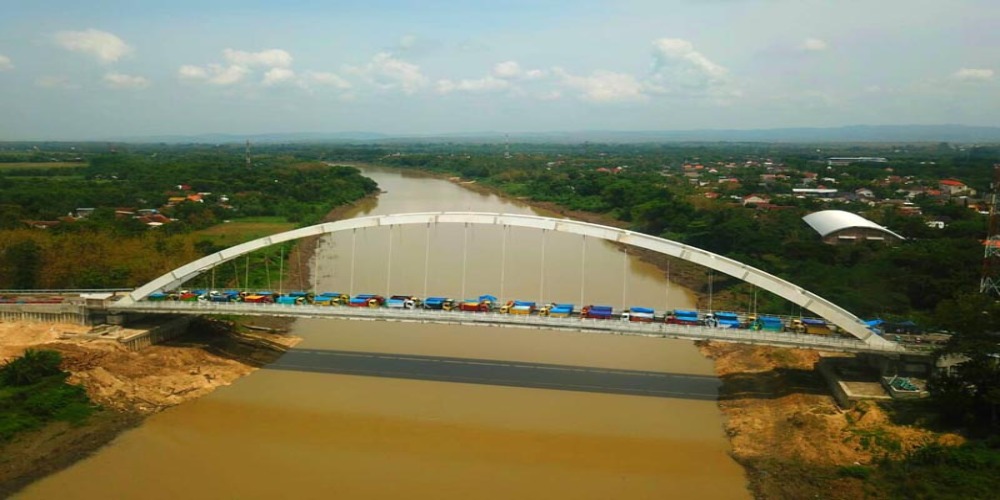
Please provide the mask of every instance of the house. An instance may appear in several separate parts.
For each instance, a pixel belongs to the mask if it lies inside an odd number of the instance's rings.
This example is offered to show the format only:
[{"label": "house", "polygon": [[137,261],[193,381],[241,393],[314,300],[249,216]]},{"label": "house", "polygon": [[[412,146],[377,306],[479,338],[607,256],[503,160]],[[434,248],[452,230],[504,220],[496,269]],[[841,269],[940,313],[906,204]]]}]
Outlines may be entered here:
[{"label": "house", "polygon": [[955,179],[943,179],[939,181],[939,187],[942,192],[951,195],[965,194],[970,195],[975,195],[975,191],[970,188],[962,182]]},{"label": "house", "polygon": [[55,221],[24,221],[30,228],[37,229],[48,229],[58,225],[62,222],[57,220]]},{"label": "house", "polygon": [[171,222],[170,218],[158,213],[135,217],[137,218],[135,219],[148,226],[154,227],[162,225]]},{"label": "house", "polygon": [[766,196],[755,194],[750,194],[742,198],[742,206],[755,205],[757,206],[770,203],[770,198]]},{"label": "house", "polygon": [[860,188],[854,191],[854,194],[861,198],[871,199],[875,197],[874,193],[871,189],[865,188]]},{"label": "house", "polygon": [[813,196],[814,197],[829,197],[834,195],[837,193],[837,189],[819,188],[792,188],[793,194],[797,197]]}]

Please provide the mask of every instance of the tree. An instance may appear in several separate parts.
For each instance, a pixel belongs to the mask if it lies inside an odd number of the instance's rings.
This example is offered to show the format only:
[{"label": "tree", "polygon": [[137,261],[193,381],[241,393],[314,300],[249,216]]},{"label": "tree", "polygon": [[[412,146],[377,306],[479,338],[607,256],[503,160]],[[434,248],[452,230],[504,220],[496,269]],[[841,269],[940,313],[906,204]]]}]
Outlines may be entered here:
[{"label": "tree", "polygon": [[14,243],[5,250],[3,257],[5,267],[11,269],[11,288],[26,289],[36,288],[39,272],[42,266],[41,247],[32,239],[25,239]]},{"label": "tree", "polygon": [[928,385],[944,416],[967,425],[987,424],[994,431],[1000,429],[1000,331],[1000,303],[991,297],[981,294],[968,294],[952,300],[942,301],[938,308],[939,323],[956,331],[949,342],[938,355],[956,355],[965,359],[948,373],[940,375]]},{"label": "tree", "polygon": [[0,382],[7,386],[22,386],[34,384],[49,376],[64,374],[59,368],[61,361],[61,355],[58,351],[29,349],[20,357],[6,362],[0,369]]}]

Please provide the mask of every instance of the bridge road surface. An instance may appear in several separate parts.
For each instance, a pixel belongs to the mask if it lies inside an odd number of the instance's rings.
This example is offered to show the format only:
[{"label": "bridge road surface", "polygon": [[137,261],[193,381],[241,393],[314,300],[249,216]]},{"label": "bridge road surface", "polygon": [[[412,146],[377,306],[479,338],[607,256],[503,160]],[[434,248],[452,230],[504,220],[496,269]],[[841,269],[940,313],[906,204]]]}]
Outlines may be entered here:
[{"label": "bridge road surface", "polygon": [[721,382],[715,377],[632,370],[611,369],[511,361],[331,350],[293,349],[264,369],[338,374],[503,386],[673,398],[715,401]]}]

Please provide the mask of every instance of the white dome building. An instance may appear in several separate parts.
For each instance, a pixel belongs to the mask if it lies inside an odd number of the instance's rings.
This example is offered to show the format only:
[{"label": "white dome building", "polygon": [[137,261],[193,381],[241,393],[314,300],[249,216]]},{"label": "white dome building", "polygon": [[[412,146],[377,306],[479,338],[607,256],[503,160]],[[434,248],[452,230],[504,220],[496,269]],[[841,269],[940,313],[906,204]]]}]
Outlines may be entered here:
[{"label": "white dome building", "polygon": [[850,244],[868,241],[874,241],[892,244],[906,239],[900,235],[856,214],[839,210],[826,210],[807,215],[802,219],[819,234],[826,244]]}]

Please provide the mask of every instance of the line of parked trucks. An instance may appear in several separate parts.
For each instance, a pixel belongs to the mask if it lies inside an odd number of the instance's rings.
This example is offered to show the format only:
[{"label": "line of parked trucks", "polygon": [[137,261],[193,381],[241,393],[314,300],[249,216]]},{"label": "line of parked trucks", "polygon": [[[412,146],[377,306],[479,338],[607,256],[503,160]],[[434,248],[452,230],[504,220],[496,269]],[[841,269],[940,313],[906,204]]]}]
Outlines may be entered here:
[{"label": "line of parked trucks", "polygon": [[676,309],[659,314],[652,308],[632,307],[620,311],[606,305],[588,305],[577,310],[575,304],[565,303],[539,304],[533,301],[513,300],[502,303],[494,295],[481,295],[475,298],[460,300],[444,297],[428,297],[423,299],[408,295],[394,295],[387,297],[375,294],[352,295],[336,292],[313,293],[300,291],[285,293],[266,291],[251,292],[232,290],[181,290],[172,292],[159,292],[148,295],[147,301],[192,301],[226,303],[235,302],[268,304],[336,306],[399,309],[420,309],[465,312],[495,312],[514,315],[534,315],[561,318],[577,317],[582,319],[613,320],[650,323],[657,322],[679,325],[742,329],[761,331],[788,331],[813,334],[833,334],[837,327],[817,318],[786,318],[770,315],[757,315],[718,311],[706,312]]}]

